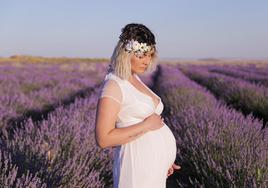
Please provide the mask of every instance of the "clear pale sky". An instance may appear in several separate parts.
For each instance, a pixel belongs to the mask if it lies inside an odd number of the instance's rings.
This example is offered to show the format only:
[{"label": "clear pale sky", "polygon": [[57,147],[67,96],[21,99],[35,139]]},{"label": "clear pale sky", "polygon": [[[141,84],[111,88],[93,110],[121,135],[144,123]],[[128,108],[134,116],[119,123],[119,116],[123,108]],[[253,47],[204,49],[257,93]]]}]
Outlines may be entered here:
[{"label": "clear pale sky", "polygon": [[115,45],[121,32],[121,28],[130,22],[142,23],[152,30],[155,35],[158,50],[160,58],[255,58],[262,59],[268,57],[268,0],[168,0],[164,1],[148,0],[115,0],[111,1],[97,0],[25,0],[0,0],[0,56],[6,57],[12,55],[33,55],[53,57],[103,57],[110,58]]}]

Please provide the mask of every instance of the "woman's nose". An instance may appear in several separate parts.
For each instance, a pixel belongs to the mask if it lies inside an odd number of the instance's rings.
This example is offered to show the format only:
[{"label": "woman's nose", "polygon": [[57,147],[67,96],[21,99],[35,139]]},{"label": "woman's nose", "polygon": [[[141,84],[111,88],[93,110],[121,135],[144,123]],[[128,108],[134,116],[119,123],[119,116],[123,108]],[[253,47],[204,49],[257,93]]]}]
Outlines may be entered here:
[{"label": "woman's nose", "polygon": [[148,65],[148,61],[144,61],[143,63],[146,67]]}]

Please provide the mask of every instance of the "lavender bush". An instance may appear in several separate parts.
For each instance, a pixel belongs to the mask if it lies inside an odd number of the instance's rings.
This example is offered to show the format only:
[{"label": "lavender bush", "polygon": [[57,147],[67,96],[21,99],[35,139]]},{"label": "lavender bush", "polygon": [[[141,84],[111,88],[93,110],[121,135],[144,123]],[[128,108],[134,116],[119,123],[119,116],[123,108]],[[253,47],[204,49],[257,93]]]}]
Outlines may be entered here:
[{"label": "lavender bush", "polygon": [[239,69],[241,68],[230,66],[219,66],[216,65],[212,66],[208,66],[209,71],[223,74],[229,76],[237,78],[240,78],[247,81],[258,84],[263,85],[267,87],[268,85],[268,75],[265,75],[253,72],[246,72]]},{"label": "lavender bush", "polygon": [[242,66],[238,66],[237,68],[242,71],[251,73],[255,74],[264,75],[268,76],[268,65],[266,64],[259,65],[252,63],[250,64],[249,64]]},{"label": "lavender bush", "polygon": [[43,181],[47,187],[104,187],[111,186],[112,153],[112,149],[100,149],[96,144],[94,134],[94,119],[96,111],[96,96],[97,90],[89,98],[77,98],[74,103],[66,107],[62,106],[58,107],[54,112],[50,113],[47,120],[43,120],[39,122],[34,122],[29,118],[25,123],[25,129],[17,129],[11,139],[6,133],[2,140],[2,147],[6,152],[10,153],[12,163],[18,167],[18,177],[20,177],[28,171]]},{"label": "lavender bush", "polygon": [[[50,65],[42,70],[37,68],[39,64],[35,66],[20,67],[20,71],[13,67],[5,66],[1,66],[0,71],[2,71],[0,82],[1,91],[4,95],[2,99],[7,103],[0,110],[2,114],[0,121],[2,125],[6,125],[8,119],[11,117],[17,118],[18,116],[25,117],[25,112],[39,109],[43,119],[35,119],[31,116],[18,123],[22,126],[14,127],[12,135],[7,126],[1,126],[0,142],[1,164],[0,184],[9,187],[112,187],[112,162],[111,158],[112,154],[112,149],[100,149],[96,144],[94,134],[94,122],[96,110],[97,95],[99,91],[99,84],[95,84],[102,80],[105,73],[104,66],[95,65],[91,66],[83,65],[82,69],[78,65],[68,66],[59,65],[60,67]],[[54,107],[45,118],[43,115],[44,108],[52,103]],[[73,98],[73,101],[65,102],[66,99]]]},{"label": "lavender bush", "polygon": [[260,129],[262,123],[250,115],[245,118],[242,114],[225,106],[222,102],[218,102],[208,91],[188,79],[174,66],[160,65],[155,87],[156,91],[161,97],[165,105],[165,119],[175,135],[177,143],[178,151],[176,160],[182,167],[181,171],[175,175],[180,187],[263,187],[267,186],[268,178],[268,173],[267,169],[268,161],[268,136],[266,131]]},{"label": "lavender bush", "polygon": [[6,188],[14,187],[19,188],[26,188],[24,187],[34,188],[38,187],[42,188],[46,188],[47,186],[43,183],[41,181],[37,176],[32,174],[27,171],[20,177],[18,177],[18,168],[17,166],[12,164],[11,156],[7,152],[3,151],[0,150],[0,183],[1,187]]},{"label": "lavender bush", "polygon": [[254,116],[263,120],[263,128],[268,121],[268,88],[258,85],[250,83],[240,79],[234,78],[216,73],[211,73],[201,67],[195,66],[180,66],[181,70],[190,78],[195,81],[204,86],[214,93],[217,98],[224,100],[226,104],[230,105],[236,109],[242,111],[246,115],[251,114],[251,112]]},{"label": "lavender bush", "polygon": [[66,66],[62,65],[51,65],[47,66],[40,64],[35,65],[31,64],[17,67],[10,65],[0,65],[0,71],[0,127],[6,126],[10,122],[22,116],[32,117],[50,110],[64,103],[74,100],[75,97],[84,95],[89,90],[102,80],[104,73],[104,66],[101,64],[93,63],[89,65],[85,66],[84,65],[82,71],[80,66],[76,65],[70,65]]}]

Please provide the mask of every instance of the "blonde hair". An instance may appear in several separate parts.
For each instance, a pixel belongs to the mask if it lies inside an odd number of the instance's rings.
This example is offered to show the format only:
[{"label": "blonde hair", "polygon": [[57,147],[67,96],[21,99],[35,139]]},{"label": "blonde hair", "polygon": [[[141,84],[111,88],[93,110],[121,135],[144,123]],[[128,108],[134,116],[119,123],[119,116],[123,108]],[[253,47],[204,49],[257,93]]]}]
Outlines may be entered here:
[{"label": "blonde hair", "polygon": [[[111,57],[111,60],[108,68],[107,73],[113,72],[116,75],[122,79],[128,79],[131,75],[131,58],[134,54],[133,52],[129,53],[126,51],[125,50],[124,44],[120,39],[115,47],[115,48]],[[153,46],[152,58],[148,66],[145,70],[145,73],[149,73],[155,71],[156,67],[156,63],[158,58],[158,52],[155,46]]]}]

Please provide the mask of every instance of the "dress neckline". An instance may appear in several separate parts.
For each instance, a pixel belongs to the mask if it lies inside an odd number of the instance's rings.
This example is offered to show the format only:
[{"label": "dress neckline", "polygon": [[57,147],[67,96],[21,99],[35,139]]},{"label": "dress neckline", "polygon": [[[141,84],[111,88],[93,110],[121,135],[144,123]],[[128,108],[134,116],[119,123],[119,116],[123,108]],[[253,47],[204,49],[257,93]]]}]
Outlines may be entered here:
[{"label": "dress neckline", "polygon": [[151,101],[152,101],[153,104],[155,109],[157,109],[161,102],[162,101],[160,97],[153,92],[147,85],[143,83],[136,73],[134,73],[134,75],[140,83],[146,87],[149,91],[150,92],[159,99],[159,101],[157,105],[155,105],[155,103],[152,97],[142,92],[138,89],[130,82],[126,79],[124,79],[124,80],[119,77],[112,72],[108,73],[120,79],[121,80],[125,81],[129,85],[140,94],[146,97]]},{"label": "dress neckline", "polygon": [[138,76],[138,75],[134,73],[134,75],[140,83],[148,89],[150,93],[151,93],[155,96],[156,96],[157,99],[159,99],[159,101],[157,105],[155,105],[155,103],[152,97],[144,93],[138,89],[130,82],[126,79],[126,82],[130,84],[128,85],[132,85],[130,86],[132,87],[137,91],[144,96],[148,98],[153,102],[155,109],[159,106],[161,102],[161,98],[154,93],[146,84],[144,84]]}]

